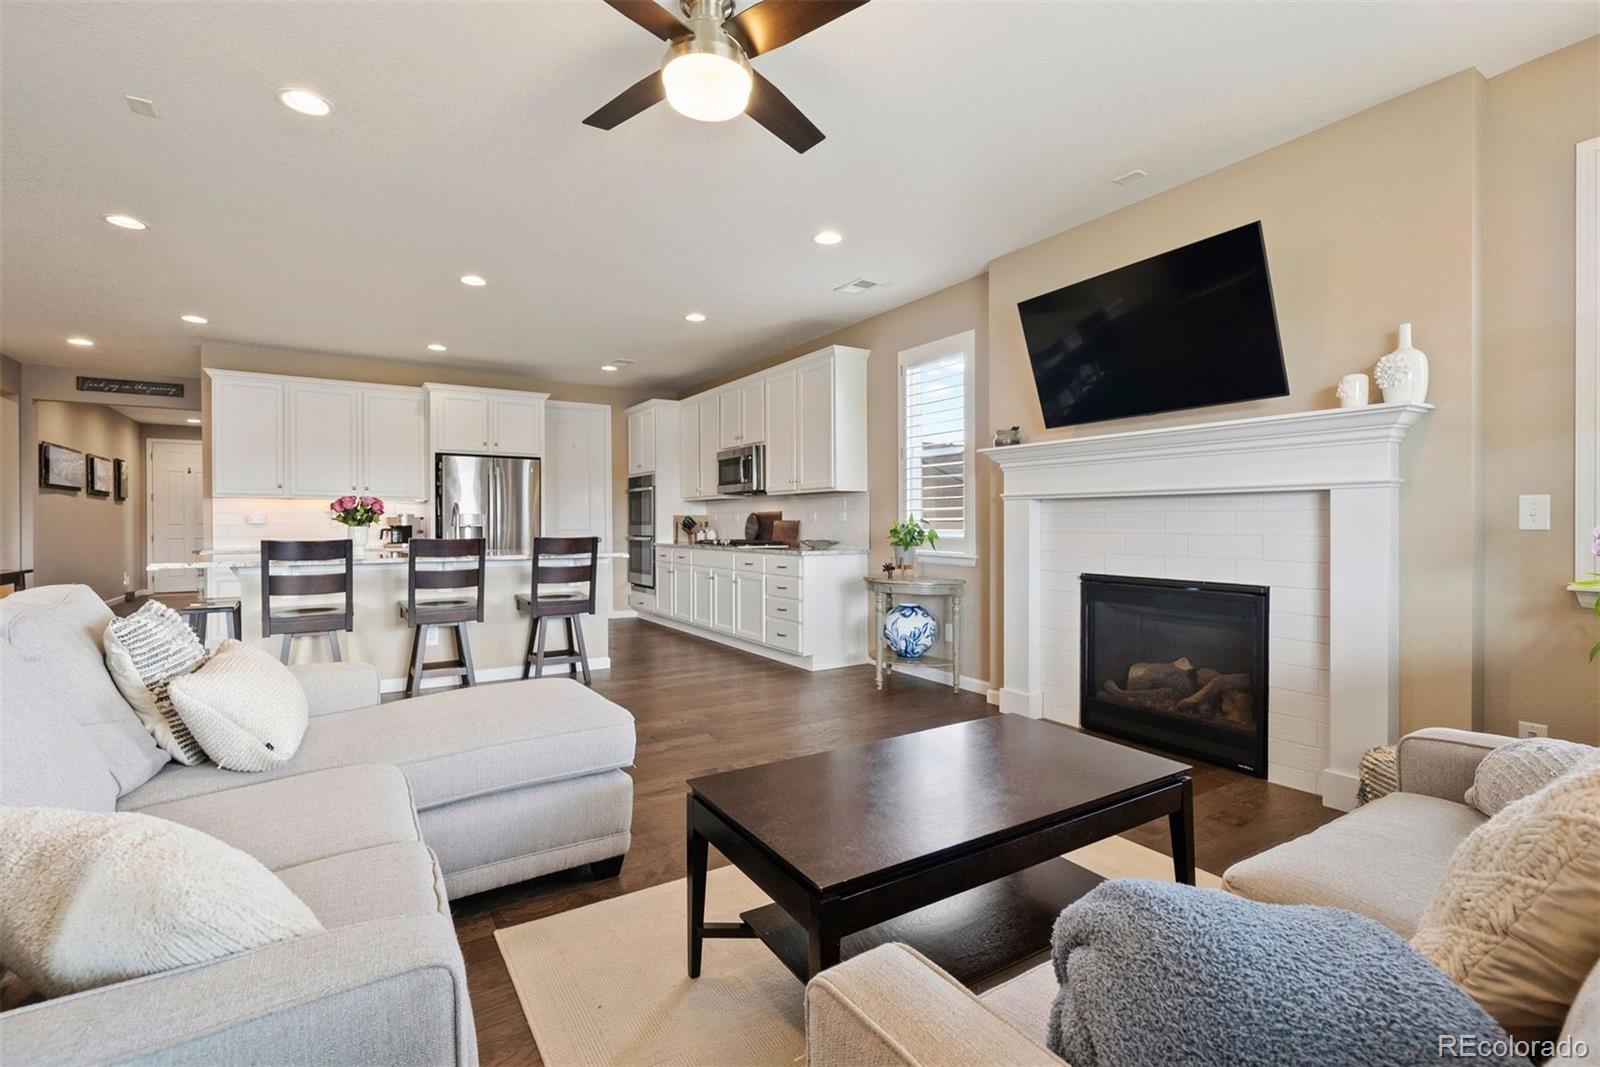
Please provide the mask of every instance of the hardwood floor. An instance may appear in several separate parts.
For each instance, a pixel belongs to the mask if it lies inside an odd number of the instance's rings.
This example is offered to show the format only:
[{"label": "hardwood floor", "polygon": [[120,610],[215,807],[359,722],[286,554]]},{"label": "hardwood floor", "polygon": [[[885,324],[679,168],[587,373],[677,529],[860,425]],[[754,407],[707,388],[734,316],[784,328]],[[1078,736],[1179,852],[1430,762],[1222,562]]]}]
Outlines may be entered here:
[{"label": "hardwood floor", "polygon": [[[564,873],[459,900],[451,905],[464,954],[483,1067],[541,1062],[492,931],[684,877],[684,782],[697,775],[855,744],[997,713],[981,696],[898,675],[883,694],[875,690],[870,666],[810,674],[644,622],[628,620],[611,624],[612,669],[594,675],[594,689],[633,712],[637,725],[633,843],[619,878],[596,880],[585,871]],[[1217,874],[1233,862],[1321,825],[1337,814],[1321,807],[1318,798],[1218,768],[1197,764],[1194,776],[1197,864]],[[1124,835],[1152,848],[1170,853],[1165,819]],[[713,867],[726,862],[713,853]]]}]

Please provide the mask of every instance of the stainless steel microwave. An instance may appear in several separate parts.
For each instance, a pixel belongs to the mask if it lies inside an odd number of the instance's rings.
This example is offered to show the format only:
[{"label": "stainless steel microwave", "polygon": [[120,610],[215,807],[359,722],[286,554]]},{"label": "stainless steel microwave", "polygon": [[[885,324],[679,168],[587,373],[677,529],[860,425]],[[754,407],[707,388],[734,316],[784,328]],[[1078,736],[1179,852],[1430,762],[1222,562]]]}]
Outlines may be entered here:
[{"label": "stainless steel microwave", "polygon": [[725,495],[741,495],[765,493],[765,453],[763,444],[750,444],[722,450],[717,453],[717,493]]}]

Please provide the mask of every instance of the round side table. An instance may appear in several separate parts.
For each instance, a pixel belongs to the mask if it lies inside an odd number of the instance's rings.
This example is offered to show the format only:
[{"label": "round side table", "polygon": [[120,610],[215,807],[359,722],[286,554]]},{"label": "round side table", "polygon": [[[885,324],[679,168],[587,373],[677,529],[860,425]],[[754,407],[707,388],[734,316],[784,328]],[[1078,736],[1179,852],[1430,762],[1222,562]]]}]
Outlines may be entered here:
[{"label": "round side table", "polygon": [[[873,620],[875,680],[878,690],[884,689],[886,676],[891,673],[896,664],[949,669],[953,691],[960,692],[960,633],[961,605],[965,582],[960,579],[885,579],[868,576],[864,581],[873,605]],[[949,652],[948,657],[930,657],[905,658],[892,651],[883,636],[883,619],[899,597],[921,603],[926,597],[943,598],[947,608],[944,617],[940,620],[941,632]]]}]

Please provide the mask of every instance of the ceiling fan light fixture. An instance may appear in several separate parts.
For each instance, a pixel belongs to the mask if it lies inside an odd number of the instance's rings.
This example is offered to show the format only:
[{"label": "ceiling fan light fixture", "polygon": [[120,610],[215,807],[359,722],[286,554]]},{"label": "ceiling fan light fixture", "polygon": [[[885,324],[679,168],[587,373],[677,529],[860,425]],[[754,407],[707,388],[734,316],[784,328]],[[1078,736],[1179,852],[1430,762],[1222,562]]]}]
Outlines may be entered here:
[{"label": "ceiling fan light fixture", "polygon": [[689,118],[705,122],[720,122],[732,119],[746,112],[753,83],[750,67],[741,49],[725,36],[696,35],[671,45],[663,63],[661,75],[667,101],[675,110]]}]

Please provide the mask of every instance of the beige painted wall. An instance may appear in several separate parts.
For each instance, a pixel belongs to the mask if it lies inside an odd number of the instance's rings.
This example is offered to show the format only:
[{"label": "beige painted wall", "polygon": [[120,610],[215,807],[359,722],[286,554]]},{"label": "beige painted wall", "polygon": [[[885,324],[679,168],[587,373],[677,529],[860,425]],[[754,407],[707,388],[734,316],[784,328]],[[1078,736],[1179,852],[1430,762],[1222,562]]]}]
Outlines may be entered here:
[{"label": "beige painted wall", "polygon": [[[627,453],[625,408],[657,394],[645,390],[581,386],[547,382],[506,370],[474,368],[455,364],[397,361],[275,348],[210,343],[201,347],[201,368],[247,371],[417,387],[429,381],[466,386],[547,392],[553,400],[606,404],[612,408],[612,551],[624,551],[626,543],[626,505]],[[613,566],[613,603],[626,606],[626,566]],[[202,388],[204,403],[202,430],[209,441],[211,410],[208,378]],[[211,493],[210,468],[208,461],[204,485],[208,531]]]},{"label": "beige painted wall", "polygon": [[[1407,438],[1402,509],[1402,729],[1430,725],[1472,726],[1476,700],[1472,651],[1479,472],[1474,461],[1477,405],[1473,281],[1476,174],[1483,78],[1467,71],[992,262],[989,275],[991,349],[989,424],[1020,424],[1027,440],[1329,407],[1340,375],[1367,370],[1395,344],[1395,324],[1409,320],[1432,365],[1430,401],[1439,406]],[[1257,219],[1262,220],[1291,389],[1288,397],[1045,432],[1015,305],[1019,301]]]},{"label": "beige painted wall", "polygon": [[118,503],[114,497],[89,496],[87,492],[39,488],[34,510],[34,581],[39,584],[82,583],[91,586],[98,595],[108,599],[143,585],[145,531],[143,446],[138,423],[104,405],[91,403],[35,401],[34,418],[38,439],[106,457],[125,459],[130,464],[130,492],[128,500]]},{"label": "beige painted wall", "polygon": [[[988,378],[987,277],[980,276],[796,347],[749,364],[683,392],[685,397],[832,344],[868,349],[868,467],[872,535],[870,568],[874,571],[891,557],[886,533],[897,517],[899,490],[898,451],[898,352],[969,330],[975,331],[977,352],[975,357],[979,447],[985,445]],[[991,660],[987,561],[990,546],[989,503],[995,493],[992,466],[980,460],[977,466],[977,567],[922,565],[922,573],[967,580],[963,631],[963,675],[994,685],[987,666]]]},{"label": "beige painted wall", "polygon": [[[1600,135],[1600,39],[1596,37],[1489,80],[1487,127],[1491,149],[1485,167],[1483,307],[1484,373],[1484,428],[1486,451],[1486,727],[1514,733],[1518,719],[1546,723],[1552,734],[1600,744],[1600,666],[1587,663],[1584,652],[1600,635],[1595,615],[1582,611],[1564,585],[1572,580],[1575,299],[1574,264],[1575,143]],[[1552,501],[1551,531],[1518,531],[1516,498],[1519,493],[1549,493]]]},{"label": "beige painted wall", "polygon": [[21,365],[8,357],[0,356],[0,570],[18,568],[21,550],[20,515],[21,509],[20,490],[22,469],[20,430]]}]

